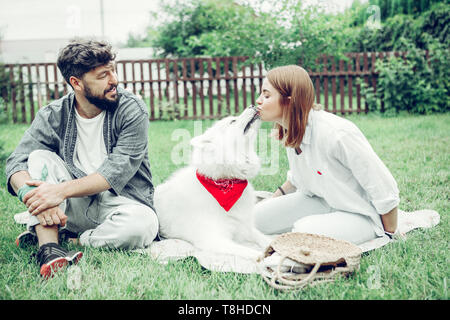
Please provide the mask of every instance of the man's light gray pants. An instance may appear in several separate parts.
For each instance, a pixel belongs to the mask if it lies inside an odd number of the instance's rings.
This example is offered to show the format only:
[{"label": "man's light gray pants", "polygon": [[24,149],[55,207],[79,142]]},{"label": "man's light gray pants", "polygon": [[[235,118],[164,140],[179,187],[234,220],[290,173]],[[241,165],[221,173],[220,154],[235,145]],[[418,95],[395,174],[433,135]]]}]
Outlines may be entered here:
[{"label": "man's light gray pants", "polygon": [[[68,218],[65,228],[73,232],[80,233],[80,243],[84,246],[130,249],[143,248],[151,244],[157,235],[159,226],[156,214],[151,208],[131,199],[115,195],[107,190],[99,194],[92,196],[67,199],[59,206]],[[28,164],[28,171],[32,179],[40,180],[42,170],[45,164],[48,170],[47,182],[56,184],[73,179],[72,178],[63,161],[59,156],[52,152],[41,150],[36,150],[29,155]],[[34,233],[34,228],[39,222],[35,216],[30,216],[27,228]]]}]

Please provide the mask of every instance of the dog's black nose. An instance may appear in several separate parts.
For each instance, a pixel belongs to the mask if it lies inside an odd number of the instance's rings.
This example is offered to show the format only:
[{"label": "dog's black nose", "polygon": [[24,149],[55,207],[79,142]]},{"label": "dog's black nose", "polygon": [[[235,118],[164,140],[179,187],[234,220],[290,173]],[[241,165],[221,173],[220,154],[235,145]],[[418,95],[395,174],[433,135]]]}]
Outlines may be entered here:
[{"label": "dog's black nose", "polygon": [[255,113],[255,117],[259,117],[259,110],[256,106],[252,105],[251,104],[248,108],[253,110]]}]

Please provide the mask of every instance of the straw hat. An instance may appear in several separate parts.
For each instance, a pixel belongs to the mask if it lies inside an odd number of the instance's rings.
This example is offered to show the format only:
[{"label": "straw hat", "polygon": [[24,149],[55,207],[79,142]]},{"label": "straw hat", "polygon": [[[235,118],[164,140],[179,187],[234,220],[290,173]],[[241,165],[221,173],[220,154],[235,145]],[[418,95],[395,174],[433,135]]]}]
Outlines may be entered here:
[{"label": "straw hat", "polygon": [[[295,232],[289,232],[281,235],[274,239],[265,251],[263,256],[258,259],[258,265],[260,273],[268,284],[277,289],[297,289],[302,288],[307,285],[311,285],[325,281],[333,281],[339,275],[347,275],[359,269],[360,260],[362,252],[360,248],[350,242],[319,235]],[[296,273],[293,268],[287,272],[282,272],[282,266],[286,259],[300,264],[303,268],[296,269],[309,271],[309,273]],[[264,259],[276,253],[281,256],[278,266],[274,269],[264,264]]]}]

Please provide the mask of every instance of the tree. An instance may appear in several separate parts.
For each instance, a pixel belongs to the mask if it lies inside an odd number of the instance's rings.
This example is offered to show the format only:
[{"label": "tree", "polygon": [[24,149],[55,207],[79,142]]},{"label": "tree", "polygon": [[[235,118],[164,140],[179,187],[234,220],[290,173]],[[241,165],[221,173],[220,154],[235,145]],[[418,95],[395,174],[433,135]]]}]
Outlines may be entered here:
[{"label": "tree", "polygon": [[[267,67],[285,64],[297,64],[300,58],[306,64],[310,65],[314,63],[315,58],[324,53],[335,54],[339,53],[344,36],[341,32],[345,23],[336,16],[331,14],[325,14],[321,9],[312,6],[306,7],[301,5],[302,1],[292,0],[260,0],[257,6],[253,7],[245,3],[238,4],[231,0],[192,0],[170,5],[164,4],[158,14],[159,23],[155,26],[148,28],[148,36],[143,41],[149,42],[161,57],[227,56],[250,56],[250,62],[257,62],[264,61]],[[262,2],[270,5],[271,11],[263,11],[259,9]],[[137,40],[129,38],[131,43]]]},{"label": "tree", "polygon": [[[381,28],[366,28],[364,24],[360,24],[359,14],[366,11],[369,4],[358,6],[354,6],[347,11],[353,14],[348,18],[354,22],[350,24],[350,28],[354,33],[354,37],[348,37],[348,51],[383,51],[404,50],[403,42],[400,41],[401,38],[409,39],[419,48],[425,48],[424,37],[425,32],[442,43],[448,46],[450,42],[449,34],[450,14],[450,5],[443,2],[432,4],[430,8],[424,12],[411,14],[404,14],[400,13],[390,17],[383,19],[383,6],[388,2],[379,1],[382,21]],[[416,12],[420,10],[418,2],[408,0],[408,11]],[[396,6],[392,0],[391,6]],[[422,4],[423,7],[429,4]]]},{"label": "tree", "polygon": [[376,5],[380,7],[382,21],[383,21],[398,14],[412,14],[417,15],[429,10],[434,4],[443,3],[449,4],[449,0],[419,0],[421,1],[413,0],[369,0],[369,5]]}]

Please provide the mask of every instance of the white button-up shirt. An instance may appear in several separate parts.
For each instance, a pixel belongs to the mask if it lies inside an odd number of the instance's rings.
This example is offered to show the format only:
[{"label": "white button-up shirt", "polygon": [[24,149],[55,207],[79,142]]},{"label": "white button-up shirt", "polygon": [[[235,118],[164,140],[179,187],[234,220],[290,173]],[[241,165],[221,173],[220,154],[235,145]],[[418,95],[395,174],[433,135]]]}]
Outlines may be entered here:
[{"label": "white button-up shirt", "polygon": [[342,211],[359,213],[370,217],[375,226],[375,230],[378,235],[384,234],[380,215],[386,214],[399,204],[399,191],[395,180],[388,169],[376,154],[362,132],[350,121],[325,111],[312,109],[309,114],[307,125],[301,146],[302,153],[297,155],[294,148],[286,148],[290,168],[287,174],[287,178],[298,190],[310,196],[314,195],[323,198],[335,211]]}]

